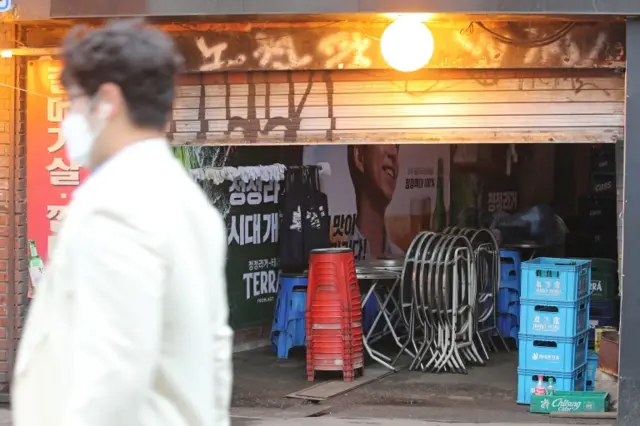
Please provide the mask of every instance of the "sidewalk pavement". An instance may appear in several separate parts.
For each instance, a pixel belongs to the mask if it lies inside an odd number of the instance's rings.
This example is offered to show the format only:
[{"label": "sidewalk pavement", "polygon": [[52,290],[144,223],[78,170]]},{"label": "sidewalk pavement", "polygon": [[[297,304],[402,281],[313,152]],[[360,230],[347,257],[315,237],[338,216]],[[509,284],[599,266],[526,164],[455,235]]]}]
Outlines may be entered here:
[{"label": "sidewalk pavement", "polygon": [[[232,425],[235,426],[478,426],[478,423],[457,423],[437,422],[403,419],[374,419],[370,418],[352,419],[346,419],[327,417],[321,417],[317,418],[289,419],[248,419],[234,418]],[[491,426],[522,426],[527,424],[519,423],[485,423],[482,425]],[[535,423],[535,426],[558,426],[558,423],[554,424],[542,423]]]},{"label": "sidewalk pavement", "polygon": [[[232,417],[232,426],[336,426],[453,426],[477,426],[479,423],[456,423],[436,422],[405,419],[378,419],[370,418],[348,419],[328,417],[279,419],[275,418],[269,419],[264,419],[240,417]],[[0,409],[0,426],[11,426],[11,412],[6,409]],[[524,423],[483,423],[487,426],[522,426]],[[558,424],[536,423],[535,426],[558,426]]]}]

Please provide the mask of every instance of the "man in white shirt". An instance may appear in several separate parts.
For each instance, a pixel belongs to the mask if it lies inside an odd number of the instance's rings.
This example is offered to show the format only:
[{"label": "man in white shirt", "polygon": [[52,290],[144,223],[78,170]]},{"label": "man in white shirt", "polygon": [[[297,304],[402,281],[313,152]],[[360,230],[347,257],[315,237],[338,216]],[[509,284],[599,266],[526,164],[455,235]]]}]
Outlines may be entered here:
[{"label": "man in white shirt", "polygon": [[75,193],[37,293],[21,340],[12,387],[14,426],[229,426],[232,333],[228,325],[228,309],[225,278],[226,232],[221,216],[172,155],[165,139],[165,126],[171,112],[175,91],[174,84],[182,62],[169,35],[134,20],[124,20],[90,31],[75,28],[63,44],[64,69],[61,78],[71,104],[62,126],[69,159],[93,172]]}]

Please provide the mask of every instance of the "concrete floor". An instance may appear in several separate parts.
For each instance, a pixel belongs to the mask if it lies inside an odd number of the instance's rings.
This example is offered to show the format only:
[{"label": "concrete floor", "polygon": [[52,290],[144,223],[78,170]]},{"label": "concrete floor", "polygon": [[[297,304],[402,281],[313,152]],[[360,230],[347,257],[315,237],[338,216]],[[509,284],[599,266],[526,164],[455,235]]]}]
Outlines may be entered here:
[{"label": "concrete floor", "polygon": [[[452,422],[460,426],[481,423],[502,426],[530,423],[540,426],[555,424],[613,424],[613,421],[597,421],[593,420],[573,421],[550,419],[547,415],[530,415],[527,407],[515,404],[517,353],[493,353],[488,365],[470,367],[467,375],[445,373],[439,374],[415,372],[404,370],[345,394],[335,397],[320,404],[325,410],[320,418],[302,418],[306,412],[320,407],[294,399],[288,399],[284,396],[311,386],[306,378],[304,353],[294,352],[288,360],[278,360],[267,347],[252,351],[239,353],[234,355],[234,393],[232,403],[232,426],[350,426],[354,425],[387,426],[436,426]],[[617,382],[603,373],[599,373],[597,380],[598,389],[610,392],[615,400],[617,393]],[[11,426],[11,419],[9,410],[0,409],[0,426]]]},{"label": "concrete floor", "polygon": [[[493,353],[486,366],[471,366],[467,375],[448,373],[422,373],[404,370],[345,394],[323,401],[321,405],[330,407],[322,418],[372,418],[419,419],[423,421],[446,422],[491,423],[499,422],[568,424],[566,420],[554,421],[545,415],[528,414],[528,406],[516,405],[517,365],[517,352],[507,353]],[[306,379],[304,353],[293,353],[288,360],[278,360],[267,347],[252,351],[235,354],[234,362],[235,372],[233,403],[235,413],[242,413],[243,408],[255,413],[257,409],[263,409],[264,418],[286,418],[288,412],[299,411],[304,401],[284,398],[288,394],[312,386]],[[617,385],[603,374],[597,380],[599,388],[615,393]],[[612,424],[611,421],[583,421],[579,424]]]}]

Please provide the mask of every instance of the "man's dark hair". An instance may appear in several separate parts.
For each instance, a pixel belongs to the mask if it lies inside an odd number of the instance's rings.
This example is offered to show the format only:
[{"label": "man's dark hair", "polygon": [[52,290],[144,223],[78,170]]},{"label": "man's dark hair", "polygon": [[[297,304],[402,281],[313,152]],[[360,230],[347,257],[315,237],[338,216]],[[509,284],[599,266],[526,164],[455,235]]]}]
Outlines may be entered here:
[{"label": "man's dark hair", "polygon": [[183,59],[177,51],[172,38],[163,31],[147,26],[142,19],[126,19],[113,21],[102,27],[90,30],[85,26],[75,26],[65,39],[62,47],[64,66],[60,80],[66,89],[76,84],[87,96],[93,96],[103,83],[112,83],[119,86],[125,99],[131,121],[141,127],[164,130],[167,119],[171,111],[175,95],[175,82],[183,64]]}]

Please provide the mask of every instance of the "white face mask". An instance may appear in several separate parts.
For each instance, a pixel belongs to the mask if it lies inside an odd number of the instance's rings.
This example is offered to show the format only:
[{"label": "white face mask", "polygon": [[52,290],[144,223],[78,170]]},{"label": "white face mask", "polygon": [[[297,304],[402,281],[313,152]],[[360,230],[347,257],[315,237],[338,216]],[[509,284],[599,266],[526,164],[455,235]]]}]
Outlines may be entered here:
[{"label": "white face mask", "polygon": [[65,117],[61,125],[62,133],[65,140],[65,147],[69,160],[81,167],[86,167],[89,163],[91,151],[95,140],[95,136],[91,130],[87,119],[84,114],[78,113],[71,113]]},{"label": "white face mask", "polygon": [[98,130],[92,131],[87,118],[85,114],[79,113],[71,113],[65,117],[61,125],[62,133],[65,140],[65,147],[69,160],[81,167],[85,167],[89,165],[91,154],[96,138],[100,135],[106,124],[105,119],[111,109],[110,105],[100,105],[99,112],[101,122]]}]

